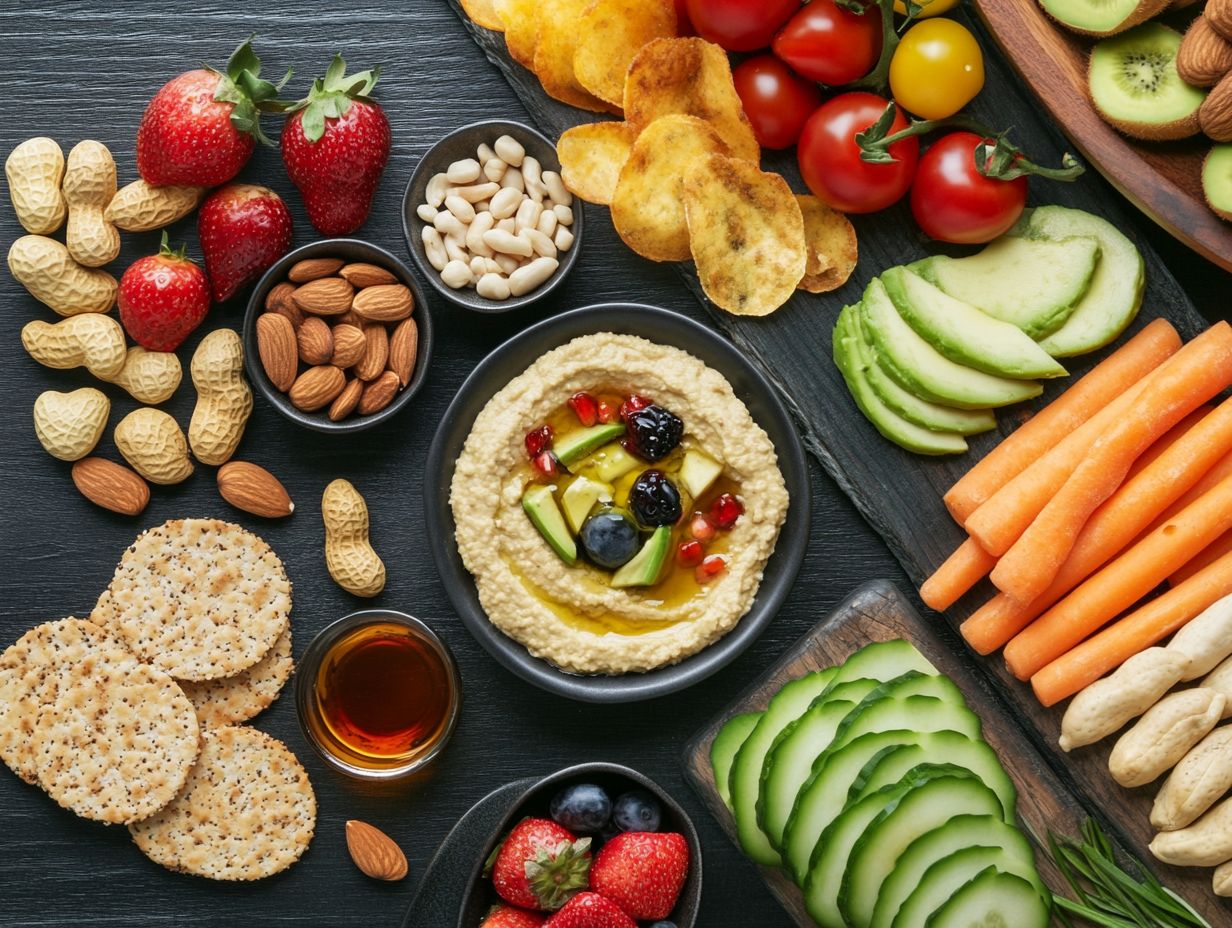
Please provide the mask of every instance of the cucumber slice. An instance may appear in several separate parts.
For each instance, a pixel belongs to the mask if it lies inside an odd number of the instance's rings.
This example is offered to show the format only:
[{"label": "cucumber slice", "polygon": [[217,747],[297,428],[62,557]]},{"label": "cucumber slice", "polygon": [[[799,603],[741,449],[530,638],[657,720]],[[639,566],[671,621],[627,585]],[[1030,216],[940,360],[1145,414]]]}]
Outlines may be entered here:
[{"label": "cucumber slice", "polygon": [[[994,815],[1002,812],[1001,801],[977,776],[961,784],[962,791],[937,787],[916,789],[890,805],[872,821],[855,843],[848,858],[838,893],[838,904],[846,922],[856,928],[868,928],[881,885],[892,870],[897,859],[915,839],[944,825],[957,814]],[[924,764],[904,774],[904,780],[910,780],[936,765]]]},{"label": "cucumber slice", "polygon": [[876,690],[851,712],[842,724],[829,750],[836,751],[867,732],[903,729],[925,732],[945,730],[956,731],[973,739],[981,738],[981,722],[966,706],[928,695],[911,695],[900,698],[889,694],[873,699]]},{"label": "cucumber slice", "polygon": [[911,671],[927,674],[937,674],[936,668],[912,645],[903,639],[893,639],[888,641],[869,644],[852,654],[836,670],[830,684],[830,688],[852,680],[869,679],[885,682]]},{"label": "cucumber slice", "polygon": [[[943,826],[919,837],[904,850],[895,863],[893,869],[881,885],[869,928],[889,928],[906,923],[895,920],[905,901],[921,886],[924,875],[933,865],[955,853],[976,846],[1000,850],[1008,862],[1001,868],[1022,875],[1033,882],[1038,882],[1032,849],[1026,838],[1016,827],[993,815],[962,815],[952,819]],[[1007,860],[1014,860],[1012,868]],[[1040,883],[1040,892],[1046,892]]]},{"label": "cucumber slice", "polygon": [[761,712],[739,714],[728,720],[716,734],[711,746],[710,761],[717,792],[725,805],[731,810],[729,774],[736,754],[761,717]]},{"label": "cucumber slice", "polygon": [[922,928],[1046,928],[1050,918],[1050,905],[1042,899],[1029,882],[1017,876],[990,868],[957,891],[928,918]]},{"label": "cucumber slice", "polygon": [[1032,883],[1030,876],[1034,876],[1034,865],[1027,866],[1026,873],[1018,872],[1023,867],[1013,856],[998,848],[976,846],[963,849],[937,862],[922,875],[918,886],[901,907],[893,925],[897,928],[924,928],[933,912],[968,883],[990,869],[998,872],[1011,873]]}]

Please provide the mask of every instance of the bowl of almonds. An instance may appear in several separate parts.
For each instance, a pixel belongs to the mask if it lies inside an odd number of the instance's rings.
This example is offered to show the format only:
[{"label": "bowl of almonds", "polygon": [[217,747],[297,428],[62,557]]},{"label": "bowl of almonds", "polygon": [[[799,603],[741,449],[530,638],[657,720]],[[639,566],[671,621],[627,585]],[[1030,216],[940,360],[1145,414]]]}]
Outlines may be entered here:
[{"label": "bowl of almonds", "polygon": [[296,248],[268,270],[253,291],[244,322],[246,368],[253,384],[281,413],[297,423],[319,431],[359,431],[386,420],[407,404],[423,383],[430,358],[433,330],[421,287],[407,265],[379,247],[355,239],[327,239]]}]

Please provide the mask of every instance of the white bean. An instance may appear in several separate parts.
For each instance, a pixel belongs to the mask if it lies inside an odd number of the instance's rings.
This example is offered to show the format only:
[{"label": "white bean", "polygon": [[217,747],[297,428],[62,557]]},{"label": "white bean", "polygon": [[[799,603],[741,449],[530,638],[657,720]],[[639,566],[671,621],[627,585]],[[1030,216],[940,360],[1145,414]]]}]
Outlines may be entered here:
[{"label": "white bean", "polygon": [[485,272],[491,274],[504,274],[501,266],[493,257],[485,257]]},{"label": "white bean", "polygon": [[505,172],[500,183],[501,187],[515,189],[522,193],[525,189],[525,185],[522,172],[517,168],[510,167]]},{"label": "white bean", "polygon": [[541,214],[536,225],[537,230],[548,236],[552,236],[556,232],[558,224],[558,219],[554,211],[545,209]]},{"label": "white bean", "polygon": [[508,275],[513,273],[521,266],[521,262],[515,256],[500,253],[495,253],[494,259],[501,273]]},{"label": "white bean", "polygon": [[471,271],[465,262],[458,260],[453,260],[448,263],[441,272],[441,280],[452,289],[459,289],[466,286],[472,282]]},{"label": "white bean", "polygon": [[521,166],[525,158],[525,150],[521,143],[508,134],[499,137],[494,144],[495,154],[512,166],[517,167]]},{"label": "white bean", "polygon": [[567,206],[572,204],[572,195],[565,186],[561,177],[556,171],[545,171],[542,175],[543,182],[554,204],[558,203]]},{"label": "white bean", "polygon": [[485,243],[496,252],[504,254],[528,257],[533,253],[532,245],[528,240],[497,228],[484,233],[483,238]]},{"label": "white bean", "polygon": [[498,157],[493,148],[486,143],[481,143],[477,149],[477,159],[481,164],[485,164],[489,161]]},{"label": "white bean", "polygon": [[473,277],[476,279],[480,278],[486,271],[486,260],[483,256],[475,255],[469,261],[468,266]]},{"label": "white bean", "polygon": [[504,174],[508,167],[504,161],[498,158],[492,158],[484,163],[483,168],[483,173],[489,182],[500,182]]},{"label": "white bean", "polygon": [[528,190],[533,186],[539,186],[546,195],[546,189],[543,185],[542,176],[542,170],[540,162],[532,156],[525,157],[521,166],[521,170],[525,181],[527,185]]},{"label": "white bean", "polygon": [[520,204],[515,215],[515,227],[520,231],[526,228],[534,228],[538,221],[543,210],[541,205],[526,197]]},{"label": "white bean", "polygon": [[433,220],[433,224],[436,229],[443,234],[450,235],[450,234],[464,237],[466,232],[466,224],[460,221],[452,212],[445,210],[438,213]]},{"label": "white bean", "polygon": [[445,206],[462,224],[467,225],[474,221],[476,214],[476,209],[471,203],[455,195],[452,195],[446,198]]},{"label": "white bean", "polygon": [[556,215],[561,225],[570,226],[573,224],[573,212],[570,207],[562,204],[558,204],[553,207],[553,211]]},{"label": "white bean", "polygon": [[500,185],[490,182],[473,185],[448,188],[446,195],[458,195],[469,202],[474,203],[488,199],[500,189]]},{"label": "white bean", "polygon": [[510,295],[510,289],[507,279],[499,273],[487,273],[479,278],[476,288],[477,294],[487,299],[502,300],[507,299]]},{"label": "white bean", "polygon": [[531,245],[532,249],[536,255],[555,258],[558,250],[552,239],[533,228],[526,228],[519,231],[518,236],[527,240]]},{"label": "white bean", "polygon": [[452,261],[461,261],[465,263],[469,262],[470,258],[470,254],[465,247],[463,238],[452,234],[444,236],[444,244],[448,258]]},{"label": "white bean", "polygon": [[545,282],[556,270],[560,263],[556,259],[548,257],[540,257],[513,272],[509,278],[509,288],[512,295],[521,296],[535,289]]},{"label": "white bean", "polygon": [[477,214],[475,221],[469,226],[465,240],[467,248],[474,254],[487,258],[491,257],[493,253],[492,249],[483,241],[483,234],[493,228],[495,220],[490,211]]},{"label": "white bean", "polygon": [[490,212],[496,219],[501,220],[513,216],[525,198],[525,194],[512,188],[503,188],[491,197]]},{"label": "white bean", "polygon": [[448,179],[444,173],[437,173],[431,177],[426,186],[425,191],[426,202],[433,207],[438,208],[443,204],[449,185]]},{"label": "white bean", "polygon": [[448,258],[442,238],[437,230],[432,226],[425,225],[422,230],[421,236],[425,249],[426,258],[436,271],[442,271],[448,262]]},{"label": "white bean", "polygon": [[431,223],[439,211],[437,208],[428,203],[422,203],[417,208],[417,214],[421,220],[427,223]]},{"label": "white bean", "polygon": [[511,217],[508,217],[497,222],[495,228],[513,235],[517,232],[515,220]]},{"label": "white bean", "polygon": [[451,163],[446,172],[447,179],[454,185],[465,185],[473,183],[480,177],[481,171],[480,163],[475,159],[464,159]]},{"label": "white bean", "polygon": [[574,235],[568,227],[560,226],[557,230],[553,241],[557,249],[561,252],[567,252],[574,242]]}]

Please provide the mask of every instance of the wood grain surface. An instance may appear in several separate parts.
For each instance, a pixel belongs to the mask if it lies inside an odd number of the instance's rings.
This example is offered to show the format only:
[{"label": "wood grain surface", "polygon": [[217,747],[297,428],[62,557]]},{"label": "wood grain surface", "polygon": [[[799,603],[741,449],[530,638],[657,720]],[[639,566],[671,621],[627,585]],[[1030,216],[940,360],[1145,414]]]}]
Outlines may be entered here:
[{"label": "wood grain surface", "polygon": [[[1201,182],[1201,165],[1212,144],[1204,135],[1174,142],[1143,142],[1126,137],[1105,123],[1091,104],[1087,90],[1087,59],[1094,40],[1066,30],[1051,20],[1034,0],[971,0],[1000,49],[1075,146],[1121,193],[1176,237],[1225,269],[1232,270],[1232,225],[1212,213],[1204,201]],[[1183,31],[1193,10],[1166,17],[1161,20]]]}]

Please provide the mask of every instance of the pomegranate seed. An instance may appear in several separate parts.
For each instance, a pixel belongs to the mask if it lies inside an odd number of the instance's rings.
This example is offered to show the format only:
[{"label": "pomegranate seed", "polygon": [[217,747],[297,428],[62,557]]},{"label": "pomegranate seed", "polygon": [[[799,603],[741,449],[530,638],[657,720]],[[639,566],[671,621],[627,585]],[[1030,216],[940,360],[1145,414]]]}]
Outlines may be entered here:
[{"label": "pomegranate seed", "polygon": [[693,516],[689,526],[689,534],[695,539],[702,541],[708,541],[714,536],[715,532],[714,526],[706,516],[700,513],[695,513]]},{"label": "pomegranate seed", "polygon": [[695,577],[698,583],[705,584],[719,576],[726,568],[726,561],[721,555],[709,555],[695,568]]},{"label": "pomegranate seed", "polygon": [[546,424],[528,432],[525,437],[525,447],[529,457],[535,458],[545,451],[552,440],[554,433],[551,426]]},{"label": "pomegranate seed", "polygon": [[711,520],[718,528],[726,530],[732,527],[744,512],[742,504],[731,494],[725,493],[714,500],[711,505],[709,515]]},{"label": "pomegranate seed", "polygon": [[698,565],[702,562],[704,555],[704,549],[700,542],[696,540],[689,540],[681,543],[678,548],[677,559],[679,564],[686,567],[694,567]]},{"label": "pomegranate seed", "polygon": [[623,402],[620,408],[620,418],[626,421],[632,414],[653,404],[653,400],[637,394],[633,394]]},{"label": "pomegranate seed", "polygon": [[619,407],[604,399],[598,400],[597,412],[599,423],[608,424],[617,421],[619,413]]},{"label": "pomegranate seed", "polygon": [[550,477],[556,475],[558,467],[556,457],[549,451],[543,451],[534,458],[534,467],[543,474]]},{"label": "pomegranate seed", "polygon": [[598,418],[598,407],[595,399],[589,394],[582,391],[573,395],[568,401],[569,406],[583,426],[589,427],[595,425]]}]

